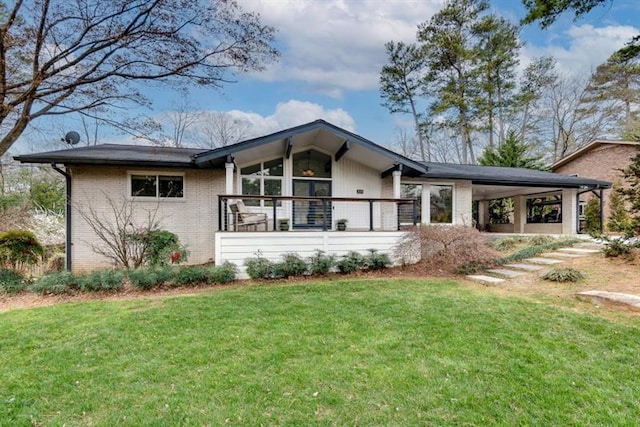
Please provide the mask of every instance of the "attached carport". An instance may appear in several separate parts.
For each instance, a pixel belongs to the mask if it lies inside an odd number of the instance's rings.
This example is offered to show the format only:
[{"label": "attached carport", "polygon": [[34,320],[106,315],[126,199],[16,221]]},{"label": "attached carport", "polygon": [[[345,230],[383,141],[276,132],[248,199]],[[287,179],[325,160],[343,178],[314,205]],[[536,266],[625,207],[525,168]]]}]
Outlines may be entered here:
[{"label": "attached carport", "polygon": [[[580,195],[592,191],[602,199],[602,190],[610,188],[612,183],[605,181],[520,168],[432,163],[426,163],[430,170],[423,176],[435,179],[466,179],[472,181],[472,200],[477,203],[476,225],[479,229],[489,231],[522,234],[534,233],[539,234],[575,234],[579,232],[579,217]],[[489,224],[489,201],[503,198],[513,198],[513,220],[506,224]],[[534,222],[530,212],[535,203],[545,203],[557,205],[559,209],[559,216],[552,222]],[[603,217],[600,224],[604,224]]]}]

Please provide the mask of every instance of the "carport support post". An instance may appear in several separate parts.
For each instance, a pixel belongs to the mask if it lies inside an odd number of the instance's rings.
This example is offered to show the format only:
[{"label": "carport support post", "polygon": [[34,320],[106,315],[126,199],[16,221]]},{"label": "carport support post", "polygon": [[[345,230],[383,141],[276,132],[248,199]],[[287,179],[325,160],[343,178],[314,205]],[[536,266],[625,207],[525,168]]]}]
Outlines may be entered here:
[{"label": "carport support post", "polygon": [[577,200],[578,200],[577,189],[573,188],[566,188],[562,190],[562,234],[567,235],[573,235],[577,234],[578,227],[577,216],[578,205]]},{"label": "carport support post", "polygon": [[514,204],[514,228],[513,232],[517,234],[523,234],[524,232],[526,221],[527,212],[526,205],[526,196],[513,196]]},{"label": "carport support post", "polygon": [[478,223],[477,225],[480,230],[485,230],[487,225],[489,222],[489,200],[478,200]]}]

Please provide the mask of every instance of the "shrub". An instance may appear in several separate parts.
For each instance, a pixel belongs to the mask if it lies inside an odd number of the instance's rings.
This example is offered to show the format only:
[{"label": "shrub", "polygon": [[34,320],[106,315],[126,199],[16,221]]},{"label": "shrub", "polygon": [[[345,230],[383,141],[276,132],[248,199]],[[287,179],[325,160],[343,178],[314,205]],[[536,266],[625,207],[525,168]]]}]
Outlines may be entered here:
[{"label": "shrub", "polygon": [[211,275],[208,268],[203,266],[185,266],[179,268],[176,272],[172,282],[172,284],[177,286],[194,285],[201,284],[212,283]]},{"label": "shrub", "polygon": [[535,235],[537,236],[533,236],[528,239],[528,243],[535,246],[543,245],[551,243],[555,241],[553,237],[545,235]]},{"label": "shrub", "polygon": [[43,276],[32,285],[29,289],[33,292],[41,294],[68,294],[73,293],[79,289],[78,279],[74,275],[66,271],[64,271]]},{"label": "shrub", "polygon": [[614,183],[609,199],[609,208],[610,212],[607,224],[607,229],[612,232],[619,232],[626,233],[630,230],[632,223],[624,201],[619,191],[620,186]]},{"label": "shrub", "polygon": [[18,272],[6,269],[0,267],[0,292],[11,294],[15,294],[23,291],[26,287],[26,282],[24,277]]},{"label": "shrub", "polygon": [[488,246],[480,232],[474,228],[462,226],[441,226],[437,225],[427,226],[422,225],[414,228],[401,239],[394,250],[394,256],[406,263],[417,262],[419,267],[430,273],[437,271],[444,273],[455,273],[457,268],[473,262],[482,265],[492,265],[500,255],[496,250]]},{"label": "shrub", "polygon": [[38,241],[33,232],[22,230],[11,230],[0,234],[0,263],[4,264],[14,270],[18,270],[28,266],[37,264],[42,258],[45,252],[44,248]]},{"label": "shrub", "polygon": [[493,240],[487,243],[491,247],[499,251],[506,251],[514,248],[517,244],[522,242],[522,238],[510,237],[502,238]]},{"label": "shrub", "polygon": [[365,261],[366,265],[369,269],[375,270],[379,270],[384,269],[390,266],[393,263],[387,253],[381,253],[374,249],[370,249],[369,253],[366,257]]},{"label": "shrub", "polygon": [[536,256],[547,251],[554,250],[564,247],[570,246],[581,241],[580,239],[574,238],[553,241],[550,243],[534,246],[528,246],[506,257],[501,258],[498,262],[501,264],[505,264],[518,261]]},{"label": "shrub", "polygon": [[605,242],[605,244],[602,250],[605,257],[625,257],[630,258],[635,247],[638,245],[627,240],[614,238],[613,239],[602,237]]},{"label": "shrub", "polygon": [[147,239],[147,249],[145,257],[146,263],[151,266],[161,266],[171,264],[177,264],[187,261],[188,252],[185,247],[180,244],[178,236],[175,234],[165,230],[156,229],[150,231],[145,238]]},{"label": "shrub", "polygon": [[308,258],[307,262],[308,264],[309,273],[312,275],[324,275],[330,272],[334,267],[336,263],[336,259],[334,255],[327,255],[324,251],[320,250],[316,250],[315,254]]},{"label": "shrub", "polygon": [[127,274],[130,284],[135,288],[143,290],[146,290],[161,286],[165,283],[170,281],[173,277],[173,269],[170,267],[154,267],[150,268],[145,268],[129,270]]},{"label": "shrub", "polygon": [[359,253],[355,251],[350,251],[339,260],[336,265],[340,273],[347,274],[352,273],[358,270],[362,270],[367,268],[367,261],[366,257]]},{"label": "shrub", "polygon": [[222,284],[228,283],[236,280],[238,269],[234,263],[226,262],[219,266],[216,266],[210,269],[210,273],[211,279],[213,283]]},{"label": "shrub", "polygon": [[256,257],[247,259],[243,262],[246,267],[246,272],[250,278],[255,280],[264,279],[268,279],[273,278],[274,268],[274,263],[269,260],[265,258],[259,253],[257,253]]},{"label": "shrub", "polygon": [[274,277],[283,277],[300,276],[306,273],[308,269],[307,263],[297,254],[293,253],[282,254],[282,260],[279,262],[274,264],[272,273]]},{"label": "shrub", "polygon": [[584,226],[584,232],[591,234],[598,234],[602,231],[600,230],[601,226],[600,205],[599,198],[595,197],[591,197],[588,201],[585,207],[584,212],[585,219]]},{"label": "shrub", "polygon": [[116,270],[103,270],[99,271],[96,271],[76,277],[81,291],[95,292],[106,291],[116,291],[122,289],[122,282],[125,275],[122,271]]},{"label": "shrub", "polygon": [[471,262],[466,264],[458,266],[456,269],[456,273],[462,275],[468,275],[475,274],[479,272],[485,270],[486,266],[477,262]]},{"label": "shrub", "polygon": [[555,268],[549,271],[542,276],[543,279],[546,280],[558,282],[575,282],[579,280],[584,278],[584,275],[579,271],[575,269],[568,267],[563,268]]}]

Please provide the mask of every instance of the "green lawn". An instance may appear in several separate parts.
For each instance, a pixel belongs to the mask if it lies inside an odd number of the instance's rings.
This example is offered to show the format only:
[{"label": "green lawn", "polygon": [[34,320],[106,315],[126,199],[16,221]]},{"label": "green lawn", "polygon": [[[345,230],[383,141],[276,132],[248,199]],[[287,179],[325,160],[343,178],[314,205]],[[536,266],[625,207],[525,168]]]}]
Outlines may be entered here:
[{"label": "green lawn", "polygon": [[515,299],[504,299],[450,282],[411,280],[344,280],[281,286],[241,287],[195,296],[163,299],[78,303],[0,313],[0,425],[134,425],[397,425],[636,425],[639,418],[640,321],[613,323],[597,317]]}]

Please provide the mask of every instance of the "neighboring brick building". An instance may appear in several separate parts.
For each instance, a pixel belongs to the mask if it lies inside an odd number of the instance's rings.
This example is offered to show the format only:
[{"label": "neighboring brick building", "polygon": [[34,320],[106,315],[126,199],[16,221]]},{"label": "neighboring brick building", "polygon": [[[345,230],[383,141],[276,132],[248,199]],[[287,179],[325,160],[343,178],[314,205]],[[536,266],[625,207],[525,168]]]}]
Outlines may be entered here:
[{"label": "neighboring brick building", "polygon": [[[569,155],[559,160],[551,166],[552,172],[608,181],[615,184],[622,181],[622,175],[619,170],[628,166],[631,160],[638,152],[638,142],[624,141],[596,140]],[[604,211],[605,225],[609,215],[608,203],[611,189],[603,191],[604,203]],[[581,198],[581,203],[586,203],[589,197],[586,193]]]}]

